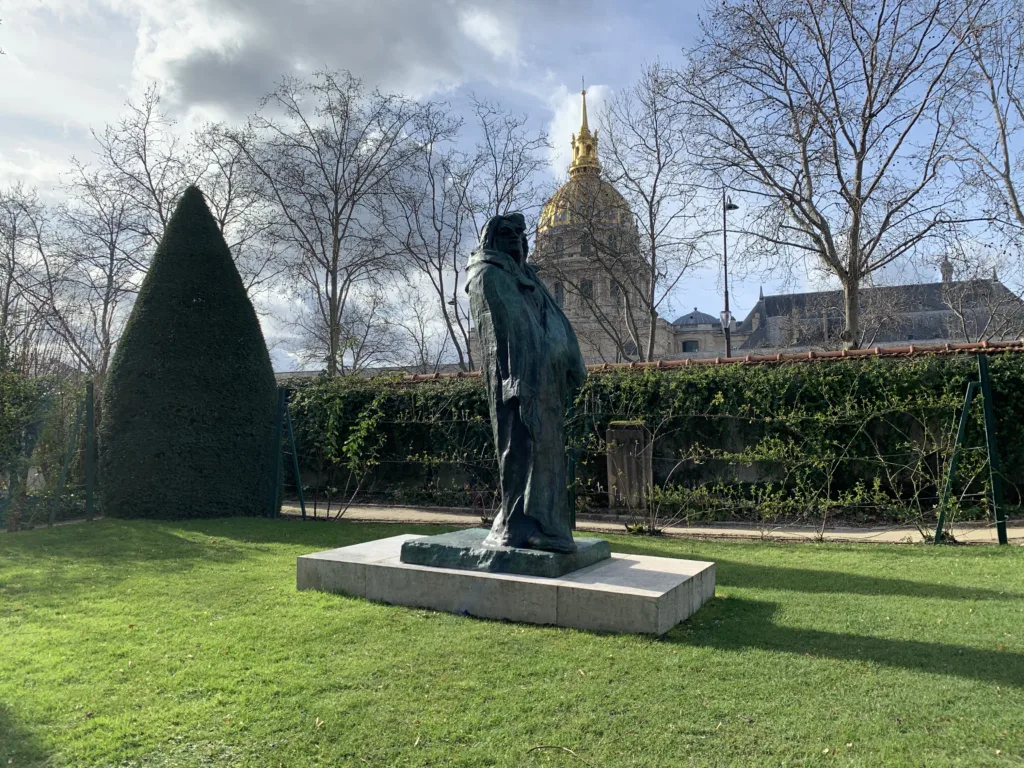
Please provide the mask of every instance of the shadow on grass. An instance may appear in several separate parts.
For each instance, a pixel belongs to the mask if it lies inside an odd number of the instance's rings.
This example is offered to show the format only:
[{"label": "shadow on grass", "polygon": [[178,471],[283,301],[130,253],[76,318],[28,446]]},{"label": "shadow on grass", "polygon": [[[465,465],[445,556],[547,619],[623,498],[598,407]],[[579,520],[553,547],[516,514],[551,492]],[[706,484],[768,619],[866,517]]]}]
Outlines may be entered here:
[{"label": "shadow on grass", "polygon": [[681,625],[663,637],[664,642],[734,651],[758,649],[820,658],[864,662],[913,671],[959,677],[1020,688],[1024,686],[1024,655],[1006,651],[986,650],[950,644],[885,638],[783,626],[775,623],[774,618],[780,607],[776,603],[733,598],[717,598],[702,608],[693,625]]},{"label": "shadow on grass", "polygon": [[135,521],[102,520],[93,522],[22,532],[9,536],[0,542],[4,551],[11,555],[66,559],[77,562],[94,559],[108,564],[116,560],[125,563],[145,562],[177,570],[183,564],[199,559],[228,561],[243,558],[243,554],[232,548],[215,549],[200,541],[181,535],[181,531],[189,531],[187,524],[161,521]]},{"label": "shadow on grass", "polygon": [[188,521],[175,524],[179,529],[198,532],[208,535],[239,542],[265,544],[299,545],[310,548],[310,552],[350,545],[404,534],[435,535],[459,528],[430,525],[397,525],[390,523],[369,523],[343,520],[331,521],[283,517],[278,519],[258,518],[232,518],[204,521]]},{"label": "shadow on grass", "polygon": [[716,564],[716,583],[721,586],[757,589],[771,589],[818,594],[853,594],[869,596],[892,596],[952,600],[992,600],[1003,601],[1024,600],[1024,594],[1009,591],[862,575],[839,570],[821,570],[757,564],[682,553],[667,553],[663,550],[653,551],[642,546],[616,546],[613,551],[619,552],[698,559],[712,559]]},{"label": "shadow on grass", "polygon": [[231,562],[248,558],[252,548],[245,545],[275,544],[300,546],[315,551],[406,533],[433,534],[443,530],[432,526],[397,526],[386,524],[319,524],[253,517],[181,520],[125,520],[108,518],[92,522],[21,532],[0,538],[0,550],[12,555],[64,558],[77,562],[94,559],[108,564],[116,560],[125,563],[145,562],[157,569],[165,567],[177,570],[194,562]]},{"label": "shadow on grass", "polygon": [[872,596],[898,596],[953,600],[1023,600],[1024,595],[989,589],[859,575],[846,572],[759,565],[732,561],[716,561],[716,574],[723,585],[749,588],[772,589],[827,594],[854,594]]},{"label": "shadow on grass", "polygon": [[[240,564],[256,555],[265,554],[272,545],[295,546],[304,554],[404,533],[432,534],[442,532],[433,526],[397,528],[393,525],[304,524],[265,518],[239,517],[181,521],[104,519],[93,522],[21,532],[0,537],[0,569],[3,598],[12,599],[29,595],[42,604],[63,604],[98,588],[111,589],[140,572],[177,575],[203,566]],[[82,567],[88,568],[88,578],[83,578]],[[295,567],[290,555],[282,564],[288,561]]]},{"label": "shadow on grass", "polygon": [[125,581],[142,572],[177,575],[211,563],[233,564],[242,562],[252,555],[246,547],[228,542],[213,546],[208,539],[183,535],[179,524],[155,522],[101,520],[47,529],[22,532],[0,537],[0,602],[30,598],[35,607],[63,605],[77,601],[85,594],[95,595],[103,589],[112,592]]},{"label": "shadow on grass", "polygon": [[19,725],[8,707],[0,702],[0,765],[12,765],[16,766],[41,765],[46,762],[47,756],[38,742],[28,731]]}]

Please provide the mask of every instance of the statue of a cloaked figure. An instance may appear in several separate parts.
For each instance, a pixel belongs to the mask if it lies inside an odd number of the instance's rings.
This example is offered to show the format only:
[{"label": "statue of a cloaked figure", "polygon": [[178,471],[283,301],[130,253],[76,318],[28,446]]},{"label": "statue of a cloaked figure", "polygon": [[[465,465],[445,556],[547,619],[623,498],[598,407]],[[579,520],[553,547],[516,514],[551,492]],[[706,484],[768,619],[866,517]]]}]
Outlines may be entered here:
[{"label": "statue of a cloaked figure", "polygon": [[586,371],[573,327],[528,260],[525,219],[521,213],[492,217],[485,226],[479,247],[470,255],[467,286],[471,312],[479,342],[481,368],[487,392],[499,466],[501,506],[485,545],[519,547],[570,553],[576,548],[571,531],[565,457],[565,413],[570,399],[585,381]]}]

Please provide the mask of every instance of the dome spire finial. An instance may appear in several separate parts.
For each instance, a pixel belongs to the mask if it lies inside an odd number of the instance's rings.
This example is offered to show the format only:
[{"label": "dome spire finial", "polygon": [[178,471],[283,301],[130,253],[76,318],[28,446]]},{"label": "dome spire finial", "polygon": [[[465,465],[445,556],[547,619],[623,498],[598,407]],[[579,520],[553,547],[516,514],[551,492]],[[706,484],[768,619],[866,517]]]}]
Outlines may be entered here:
[{"label": "dome spire finial", "polygon": [[582,104],[581,117],[581,124],[580,135],[582,136],[589,132],[586,98],[586,94],[585,79],[581,77],[582,88],[581,93]]},{"label": "dome spire finial", "polygon": [[573,158],[569,170],[571,175],[585,172],[596,174],[600,172],[600,166],[597,155],[597,132],[589,129],[586,99],[585,79],[581,78],[581,125],[579,133],[572,137]]}]

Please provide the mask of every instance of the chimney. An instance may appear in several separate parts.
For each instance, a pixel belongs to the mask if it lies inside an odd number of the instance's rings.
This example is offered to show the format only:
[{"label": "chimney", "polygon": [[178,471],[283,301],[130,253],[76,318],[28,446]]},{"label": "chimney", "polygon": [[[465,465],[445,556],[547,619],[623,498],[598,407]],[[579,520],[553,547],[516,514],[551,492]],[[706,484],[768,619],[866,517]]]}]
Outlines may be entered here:
[{"label": "chimney", "polygon": [[953,265],[949,262],[948,257],[945,256],[940,266],[941,274],[943,283],[951,283],[953,279]]}]

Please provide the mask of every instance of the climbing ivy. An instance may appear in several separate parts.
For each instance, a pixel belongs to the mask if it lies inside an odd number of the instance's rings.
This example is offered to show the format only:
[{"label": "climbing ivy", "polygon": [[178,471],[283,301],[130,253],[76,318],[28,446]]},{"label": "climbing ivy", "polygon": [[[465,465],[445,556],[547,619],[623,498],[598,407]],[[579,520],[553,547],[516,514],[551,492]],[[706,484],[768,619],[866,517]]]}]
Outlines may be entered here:
[{"label": "climbing ivy", "polygon": [[[577,500],[581,508],[595,510],[607,506],[605,433],[611,420],[642,421],[653,443],[655,489],[640,517],[775,521],[798,519],[826,520],[836,515],[863,520],[927,522],[933,515],[968,381],[977,379],[976,357],[964,355],[751,365],[697,365],[666,369],[622,369],[591,375],[576,399],[569,423],[570,441],[577,457]],[[449,379],[407,383],[393,377],[346,377],[293,382],[292,406],[306,483],[321,489],[359,487],[362,498],[392,502],[491,506],[497,474],[485,394],[479,378]],[[1017,425],[1024,422],[1024,354],[992,355],[991,368],[1006,499],[1018,503],[1024,443]],[[980,402],[972,411],[955,497],[962,515],[985,516],[986,477]]]}]

